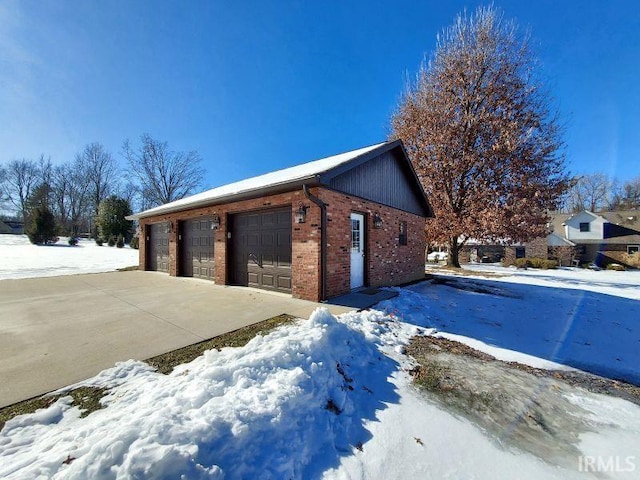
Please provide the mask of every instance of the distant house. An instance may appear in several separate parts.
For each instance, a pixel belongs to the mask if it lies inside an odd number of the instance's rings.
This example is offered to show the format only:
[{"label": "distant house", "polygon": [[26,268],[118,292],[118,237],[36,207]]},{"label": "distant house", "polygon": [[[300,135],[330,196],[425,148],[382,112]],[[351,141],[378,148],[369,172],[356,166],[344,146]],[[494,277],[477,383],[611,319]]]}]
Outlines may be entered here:
[{"label": "distant house", "polygon": [[0,234],[24,234],[24,227],[23,222],[16,220],[10,220],[4,219],[6,220],[0,220]]},{"label": "distant house", "polygon": [[550,234],[545,238],[541,238],[524,244],[508,246],[505,250],[505,263],[512,263],[516,258],[547,257],[558,257],[563,251],[576,264],[593,263],[603,267],[612,263],[618,263],[629,267],[640,268],[640,210],[627,211],[601,212],[596,213],[585,210],[574,214],[560,213],[554,214],[549,226]]},{"label": "distant house", "polygon": [[594,262],[600,266],[604,266],[610,263],[620,263],[627,266],[640,267],[640,210],[622,211],[608,211],[595,213],[586,210],[572,215],[557,215],[554,220],[554,233],[566,240],[575,244],[578,258],[580,262]]},{"label": "distant house", "polygon": [[140,223],[140,269],[165,272],[172,276],[191,276],[212,280],[219,284],[248,286],[290,294],[294,297],[317,301],[341,295],[358,288],[400,284],[424,277],[426,239],[424,234],[425,218],[434,215],[401,141],[378,144],[222,186],[127,217]]},{"label": "distant house", "polygon": [[620,211],[609,211],[594,213],[586,210],[574,214],[560,213],[554,214],[549,224],[549,232],[547,236],[524,243],[507,244],[492,244],[480,242],[468,242],[460,256],[461,262],[493,262],[502,261],[506,264],[513,264],[517,258],[555,258],[565,265],[572,263],[577,264],[593,263],[603,267],[612,263],[617,263],[634,268],[640,268],[640,210]]}]

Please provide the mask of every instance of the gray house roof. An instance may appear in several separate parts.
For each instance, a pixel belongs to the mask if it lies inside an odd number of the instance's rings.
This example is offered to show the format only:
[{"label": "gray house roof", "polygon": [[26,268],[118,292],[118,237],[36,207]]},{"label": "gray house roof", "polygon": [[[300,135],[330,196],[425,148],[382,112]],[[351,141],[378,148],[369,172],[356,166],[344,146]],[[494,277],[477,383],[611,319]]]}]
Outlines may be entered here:
[{"label": "gray house roof", "polygon": [[396,152],[395,157],[402,164],[405,175],[405,183],[409,184],[421,212],[426,216],[433,216],[433,212],[400,139],[392,142],[384,142],[294,166],[221,186],[141,212],[128,216],[128,220],[136,220],[153,216],[239,200],[291,190],[304,185],[310,186],[332,186],[338,179],[354,169],[391,151]]},{"label": "gray house roof", "polygon": [[13,230],[1,220],[0,221],[0,234],[9,234],[13,233]]},{"label": "gray house roof", "polygon": [[565,246],[575,246],[575,243],[567,239],[561,234],[553,232],[547,236],[547,245],[552,247]]},{"label": "gray house roof", "polygon": [[[553,228],[553,234],[566,241],[564,226],[570,219],[579,214],[586,212],[594,218],[602,217],[605,220],[604,227],[603,238],[591,239],[575,239],[570,243],[587,245],[592,244],[599,244],[603,245],[610,244],[640,244],[640,210],[613,211],[593,212],[585,210],[574,214],[562,213],[556,213],[553,217],[551,221]],[[558,239],[553,239],[557,242]]]}]

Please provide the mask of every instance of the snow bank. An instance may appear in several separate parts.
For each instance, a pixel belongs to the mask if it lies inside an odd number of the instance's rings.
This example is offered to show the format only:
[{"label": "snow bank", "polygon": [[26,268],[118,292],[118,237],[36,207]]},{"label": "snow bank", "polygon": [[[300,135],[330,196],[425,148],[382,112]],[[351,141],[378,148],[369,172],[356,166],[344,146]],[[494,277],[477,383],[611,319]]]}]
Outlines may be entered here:
[{"label": "snow bank", "polygon": [[243,348],[209,352],[165,377],[132,361],[118,366],[87,383],[98,385],[117,385],[104,400],[107,407],[80,420],[78,410],[64,398],[47,410],[9,421],[0,435],[0,478],[34,478],[38,477],[74,479],[143,478],[258,478],[309,478],[338,463],[339,456],[351,453],[355,445],[366,442],[370,436],[363,427],[363,420],[375,418],[376,411],[398,398],[387,379],[395,363],[379,353],[375,345],[365,340],[362,334],[337,321],[324,309],[315,312],[309,320],[255,339]]},{"label": "snow bank", "polygon": [[101,247],[97,246],[94,241],[81,239],[77,246],[72,247],[68,245],[66,237],[61,238],[57,244],[41,246],[31,244],[26,235],[18,235],[0,234],[0,279],[10,279],[44,277],[113,271],[121,268],[138,265],[138,250],[132,249],[127,246],[123,248],[109,247],[105,245]]},{"label": "snow bank", "polygon": [[[336,319],[325,309],[319,309],[309,318],[253,339],[244,347],[210,351],[192,362],[176,368],[170,375],[158,374],[142,362],[126,361],[81,384],[113,387],[103,401],[105,408],[80,419],[79,409],[71,406],[67,396],[46,409],[10,420],[0,434],[0,478],[105,479],[365,479],[519,478],[524,480],[597,478],[590,474],[556,466],[497,441],[466,420],[443,410],[413,387],[406,372],[412,361],[402,354],[404,343],[423,328],[399,321],[403,311],[387,314],[381,311],[351,312]],[[640,442],[639,422],[624,423],[624,418],[640,418],[640,408],[613,398],[585,399],[582,392],[573,401],[587,405],[595,426],[610,425],[602,438],[596,432],[583,440],[590,452],[623,450]]]}]

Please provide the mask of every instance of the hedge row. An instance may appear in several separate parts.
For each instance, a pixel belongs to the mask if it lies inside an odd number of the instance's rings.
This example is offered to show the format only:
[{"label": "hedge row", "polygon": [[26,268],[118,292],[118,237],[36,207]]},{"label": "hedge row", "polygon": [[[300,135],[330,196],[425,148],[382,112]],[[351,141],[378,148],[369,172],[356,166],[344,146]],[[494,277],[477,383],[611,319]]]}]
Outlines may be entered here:
[{"label": "hedge row", "polygon": [[518,268],[523,268],[554,269],[558,268],[558,263],[556,260],[540,258],[534,258],[519,258],[514,261],[514,265]]}]

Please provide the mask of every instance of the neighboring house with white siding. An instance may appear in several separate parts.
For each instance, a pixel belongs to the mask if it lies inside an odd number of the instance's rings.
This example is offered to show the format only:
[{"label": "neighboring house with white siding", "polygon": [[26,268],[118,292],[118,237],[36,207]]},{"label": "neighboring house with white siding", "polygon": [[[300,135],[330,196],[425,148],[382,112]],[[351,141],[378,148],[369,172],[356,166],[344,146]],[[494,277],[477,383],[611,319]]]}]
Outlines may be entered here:
[{"label": "neighboring house with white siding", "polygon": [[631,267],[640,267],[640,210],[592,212],[586,210],[573,214],[556,214],[553,219],[552,226],[553,231],[548,239],[553,235],[575,244],[577,252],[577,258],[581,263],[593,262],[601,266],[605,266],[610,263],[619,263]]}]

